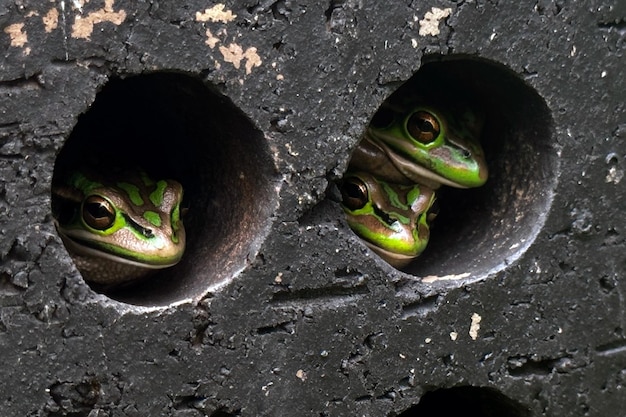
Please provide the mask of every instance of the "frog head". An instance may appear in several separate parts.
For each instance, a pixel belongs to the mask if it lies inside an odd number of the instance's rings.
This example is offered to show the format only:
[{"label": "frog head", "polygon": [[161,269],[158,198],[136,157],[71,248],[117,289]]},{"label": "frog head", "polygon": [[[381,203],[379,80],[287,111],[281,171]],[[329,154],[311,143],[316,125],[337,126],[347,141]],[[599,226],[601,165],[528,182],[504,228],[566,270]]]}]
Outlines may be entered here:
[{"label": "frog head", "polygon": [[487,181],[488,173],[484,153],[479,141],[483,118],[468,108],[457,106],[446,109],[430,105],[408,103],[401,106],[386,103],[374,116],[366,132],[366,138],[374,143],[383,150],[396,169],[413,182],[421,184],[427,184],[433,188],[444,185],[462,188],[469,188],[481,186]]},{"label": "frog head", "polygon": [[76,259],[81,259],[77,265],[85,277],[94,282],[113,283],[123,282],[146,274],[152,270],[170,267],[180,261],[185,249],[185,230],[182,223],[180,209],[183,193],[181,184],[173,180],[153,181],[143,172],[112,176],[96,175],[77,171],[68,176],[65,180],[53,187],[53,213],[57,230],[70,254]]},{"label": "frog head", "polygon": [[429,238],[429,222],[434,218],[430,210],[435,198],[433,190],[425,186],[392,184],[380,180],[367,172],[347,172],[340,185],[342,197],[342,207],[347,216],[347,221],[352,230],[373,250],[386,261],[396,267],[401,267],[409,263],[425,249]]}]

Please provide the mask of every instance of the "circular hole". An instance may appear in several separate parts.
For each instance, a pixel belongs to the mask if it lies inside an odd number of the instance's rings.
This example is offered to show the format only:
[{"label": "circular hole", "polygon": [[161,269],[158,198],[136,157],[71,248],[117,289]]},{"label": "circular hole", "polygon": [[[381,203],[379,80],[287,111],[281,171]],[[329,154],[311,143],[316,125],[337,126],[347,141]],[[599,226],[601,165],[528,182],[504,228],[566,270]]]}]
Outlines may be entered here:
[{"label": "circular hole", "polygon": [[551,203],[558,175],[558,162],[554,139],[551,114],[543,99],[514,73],[503,65],[480,59],[461,56],[429,56],[412,78],[398,88],[387,101],[393,101],[400,97],[418,95],[427,101],[432,100],[439,106],[458,102],[467,103],[485,116],[480,141],[484,151],[489,172],[488,180],[482,187],[462,189],[443,185],[436,191],[438,214],[431,226],[428,246],[422,254],[402,270],[408,273],[435,281],[437,277],[452,276],[479,279],[499,270],[519,257],[530,245],[542,227]]},{"label": "circular hole", "polygon": [[532,414],[526,407],[510,399],[494,389],[488,388],[466,386],[447,389],[441,389],[426,393],[421,399],[419,404],[402,413],[397,417],[422,417],[456,415],[468,417],[528,417]]},{"label": "circular hole", "polygon": [[[277,201],[275,169],[264,136],[229,99],[219,94],[197,78],[180,73],[154,73],[112,80],[98,93],[92,107],[82,115],[56,160],[52,188],[67,184],[66,179],[74,172],[109,180],[140,170],[153,180],[176,180],[185,191],[181,209],[186,237],[186,249],[180,262],[172,267],[158,270],[145,278],[122,285],[104,285],[88,279],[85,267],[75,261],[86,281],[93,289],[119,301],[146,306],[161,306],[201,296],[234,276],[254,255],[269,227],[268,223]],[[53,212],[58,211],[53,195]],[[97,206],[92,211],[100,213]]]}]

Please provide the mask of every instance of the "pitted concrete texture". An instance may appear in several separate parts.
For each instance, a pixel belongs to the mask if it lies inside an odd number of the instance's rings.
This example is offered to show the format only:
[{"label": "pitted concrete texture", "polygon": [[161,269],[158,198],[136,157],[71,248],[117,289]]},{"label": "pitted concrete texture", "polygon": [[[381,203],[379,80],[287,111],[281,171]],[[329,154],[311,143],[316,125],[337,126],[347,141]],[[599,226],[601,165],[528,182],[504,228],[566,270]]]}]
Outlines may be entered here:
[{"label": "pitted concrete texture", "polygon": [[[59,1],[9,0],[0,4],[0,338],[0,409],[3,416],[75,417],[170,416],[427,416],[461,412],[473,416],[614,416],[626,407],[626,177],[626,130],[624,62],[626,7],[622,1],[553,2],[427,1],[383,2],[349,0],[303,1]],[[489,182],[481,189],[441,192],[441,209],[427,251],[403,272],[390,267],[363,244],[346,225],[336,186],[370,118],[388,96],[410,85],[454,100],[461,92],[472,95],[487,114],[483,142],[490,170]],[[180,179],[186,189],[188,250],[181,264],[136,287],[112,290],[84,282],[57,234],[49,206],[54,175],[94,155],[112,164],[136,162]]]}]

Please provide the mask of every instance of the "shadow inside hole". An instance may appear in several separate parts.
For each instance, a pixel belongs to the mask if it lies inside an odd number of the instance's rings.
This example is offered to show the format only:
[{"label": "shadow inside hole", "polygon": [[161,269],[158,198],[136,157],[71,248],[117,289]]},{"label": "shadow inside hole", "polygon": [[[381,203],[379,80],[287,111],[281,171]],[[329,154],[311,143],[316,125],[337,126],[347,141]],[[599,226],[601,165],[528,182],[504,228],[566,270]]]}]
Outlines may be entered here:
[{"label": "shadow inside hole", "polygon": [[399,95],[419,93],[444,102],[459,100],[475,103],[486,115],[481,141],[486,157],[489,170],[489,179],[481,188],[461,189],[442,186],[437,193],[439,213],[431,228],[429,245],[422,255],[403,270],[420,277],[457,275],[479,279],[502,268],[519,257],[532,242],[543,225],[552,200],[552,192],[558,176],[558,162],[555,149],[551,114],[543,99],[514,73],[502,65],[479,59],[455,56],[441,57],[428,57],[417,73],[394,93]]},{"label": "shadow inside hole", "polygon": [[530,417],[531,413],[527,408],[491,388],[473,387],[466,386],[447,389],[441,389],[426,393],[417,405],[402,413],[397,417],[416,417],[445,416],[484,417]]},{"label": "shadow inside hole", "polygon": [[235,417],[240,416],[240,413],[238,412],[233,413],[222,410],[218,410],[211,414],[211,417]]},{"label": "shadow inside hole", "polygon": [[57,158],[53,182],[69,170],[79,169],[86,162],[105,174],[108,167],[142,168],[154,179],[175,179],[184,187],[183,206],[189,208],[183,219],[187,237],[187,248],[179,265],[162,270],[135,285],[112,289],[90,284],[92,288],[120,301],[138,305],[157,306],[197,297],[236,274],[254,254],[267,229],[270,216],[276,205],[275,171],[264,136],[231,101],[210,88],[197,78],[177,73],[155,73],[112,80],[99,92],[91,108],[81,116],[71,135]]}]

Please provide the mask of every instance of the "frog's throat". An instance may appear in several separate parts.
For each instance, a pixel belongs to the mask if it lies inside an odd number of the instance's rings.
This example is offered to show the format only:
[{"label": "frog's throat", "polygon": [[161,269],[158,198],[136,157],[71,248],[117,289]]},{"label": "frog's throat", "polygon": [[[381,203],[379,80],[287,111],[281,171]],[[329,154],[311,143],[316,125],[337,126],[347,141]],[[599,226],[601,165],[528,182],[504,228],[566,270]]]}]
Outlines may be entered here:
[{"label": "frog's throat", "polygon": [[446,185],[457,188],[469,188],[448,179],[411,160],[407,159],[403,157],[388,146],[374,134],[367,132],[364,138],[377,146],[384,152],[396,168],[400,172],[412,181],[418,184],[426,185],[433,189],[437,189],[441,185]]},{"label": "frog's throat", "polygon": [[57,228],[60,236],[69,253],[80,255],[86,257],[90,257],[106,259],[125,264],[148,269],[161,269],[170,267],[177,264],[180,260],[180,258],[170,260],[164,258],[162,263],[152,263],[142,262],[106,252],[94,247],[88,246],[89,242],[75,239],[60,231],[58,227]]},{"label": "frog's throat", "polygon": [[363,239],[363,242],[373,251],[385,261],[395,268],[402,268],[406,266],[420,255],[411,255],[399,254],[382,248],[368,241]]}]

